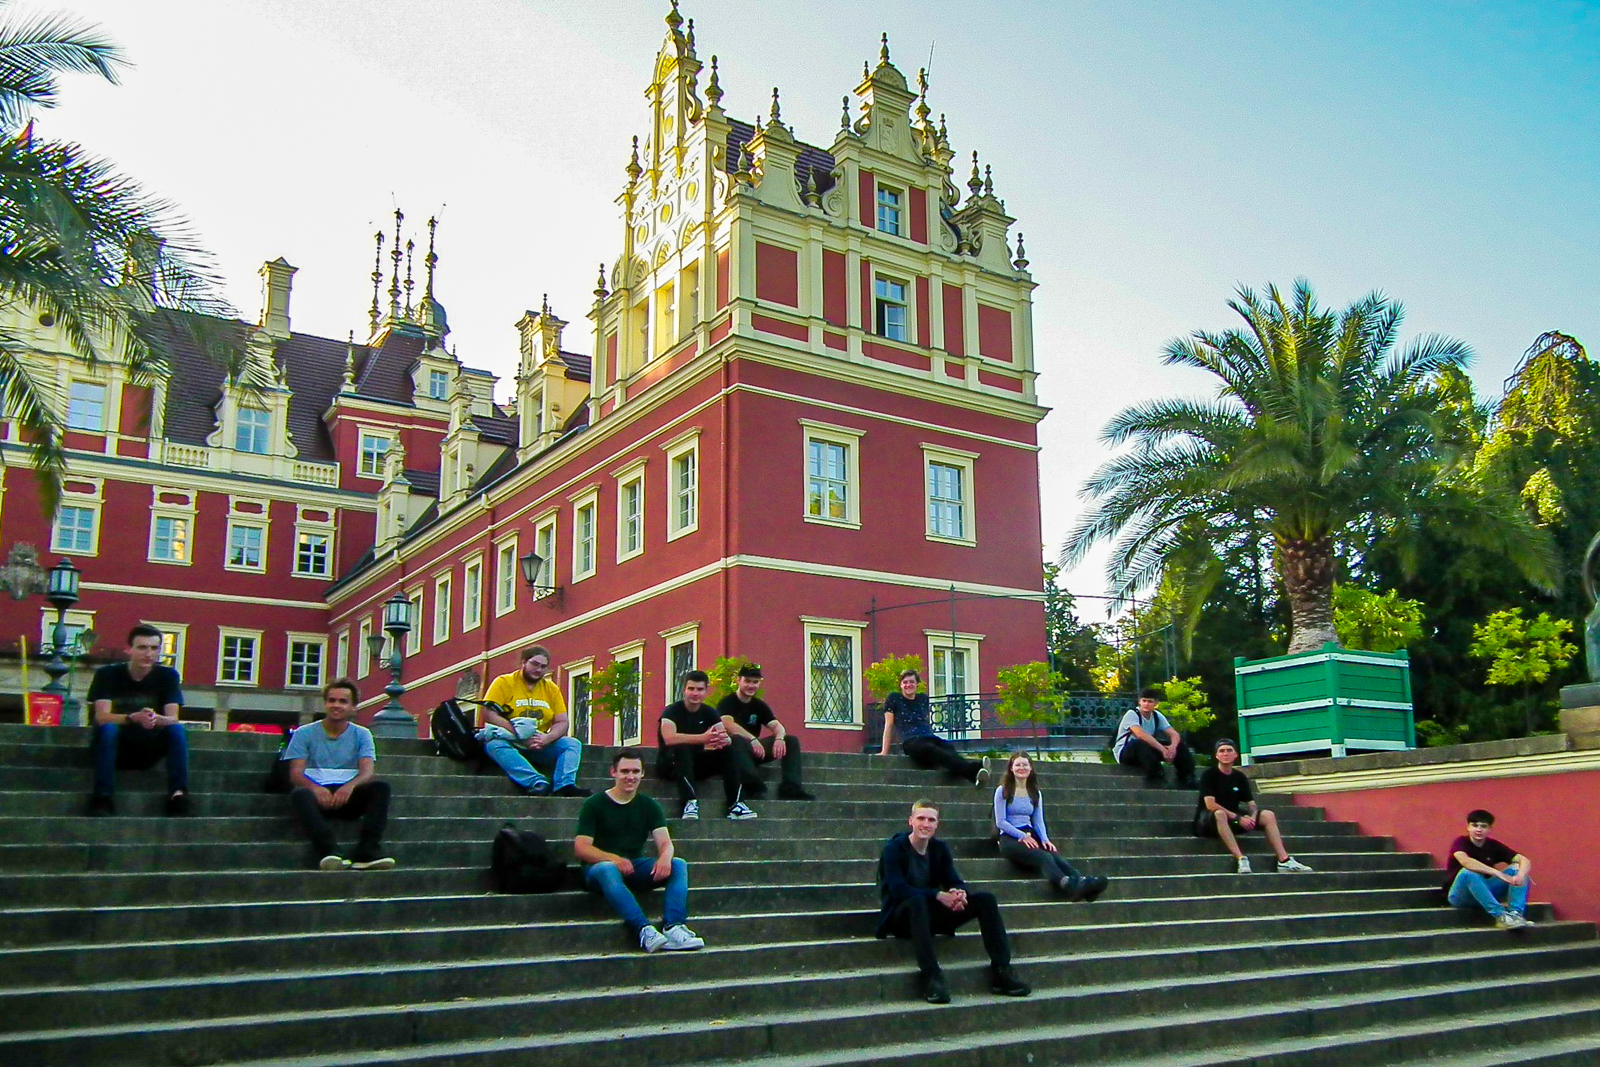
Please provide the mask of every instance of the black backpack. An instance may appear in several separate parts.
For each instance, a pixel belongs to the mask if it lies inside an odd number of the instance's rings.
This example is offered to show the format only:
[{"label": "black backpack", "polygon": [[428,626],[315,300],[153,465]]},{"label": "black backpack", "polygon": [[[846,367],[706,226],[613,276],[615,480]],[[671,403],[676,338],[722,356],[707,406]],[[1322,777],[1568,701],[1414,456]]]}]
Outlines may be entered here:
[{"label": "black backpack", "polygon": [[438,754],[458,762],[477,763],[482,761],[485,754],[482,744],[475,736],[476,728],[473,716],[466,712],[458,700],[445,700],[435,709],[431,718],[431,732]]},{"label": "black backpack", "polygon": [[281,726],[282,740],[274,756],[271,767],[264,779],[262,786],[264,791],[269,793],[286,794],[292,791],[292,783],[289,776],[289,764],[283,757],[293,730],[286,726]]},{"label": "black backpack", "polygon": [[503,893],[547,893],[559,890],[565,882],[567,865],[551,856],[547,840],[535,831],[518,831],[508,822],[496,835],[491,848],[491,876],[496,891]]}]

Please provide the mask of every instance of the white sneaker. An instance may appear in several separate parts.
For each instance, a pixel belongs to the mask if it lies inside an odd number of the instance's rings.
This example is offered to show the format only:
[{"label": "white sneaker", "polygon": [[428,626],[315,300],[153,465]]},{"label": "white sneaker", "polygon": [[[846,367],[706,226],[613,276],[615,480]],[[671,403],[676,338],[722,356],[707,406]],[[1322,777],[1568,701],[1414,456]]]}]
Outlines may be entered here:
[{"label": "white sneaker", "polygon": [[984,787],[989,782],[991,775],[990,757],[985,756],[981,758],[981,765],[979,769],[975,774],[973,783],[975,787],[980,788]]},{"label": "white sneaker", "polygon": [[706,942],[683,924],[676,924],[666,929],[664,933],[666,943],[663,948],[669,951],[691,951],[703,948]]},{"label": "white sneaker", "polygon": [[640,930],[639,943],[640,947],[648,953],[653,953],[661,949],[670,947],[669,939],[653,926],[647,925]]},{"label": "white sneaker", "polygon": [[1291,856],[1287,859],[1278,863],[1276,869],[1278,873],[1310,873],[1314,870]]},{"label": "white sneaker", "polygon": [[681,819],[686,820],[697,820],[700,818],[698,805],[698,800],[690,800],[684,804]]},{"label": "white sneaker", "polygon": [[396,860],[392,857],[380,857],[364,861],[346,862],[356,870],[390,870],[396,866]]},{"label": "white sneaker", "polygon": [[1511,930],[1521,929],[1533,925],[1521,914],[1510,911],[1504,911],[1497,919],[1498,926],[1502,929]]},{"label": "white sneaker", "polygon": [[758,818],[758,814],[742,802],[737,802],[727,810],[727,818],[736,821],[749,820]]},{"label": "white sneaker", "polygon": [[1237,860],[1237,869],[1236,873],[1242,875],[1252,874],[1253,873],[1249,858],[1242,856]]},{"label": "white sneaker", "polygon": [[342,870],[351,866],[350,862],[335,854],[330,854],[322,858],[318,865],[319,869],[326,872]]}]

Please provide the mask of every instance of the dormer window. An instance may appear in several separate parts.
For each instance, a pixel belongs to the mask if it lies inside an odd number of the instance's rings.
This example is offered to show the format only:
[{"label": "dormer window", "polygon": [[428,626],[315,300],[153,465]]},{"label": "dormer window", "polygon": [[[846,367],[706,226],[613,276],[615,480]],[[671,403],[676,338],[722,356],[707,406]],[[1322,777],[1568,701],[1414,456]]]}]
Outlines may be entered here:
[{"label": "dormer window", "polygon": [[877,229],[882,232],[898,236],[902,234],[901,222],[902,208],[902,192],[879,185],[876,195],[877,199],[876,210]]},{"label": "dormer window", "polygon": [[393,440],[386,434],[364,432],[360,435],[359,450],[359,474],[371,477],[383,477],[385,459]]},{"label": "dormer window", "polygon": [[271,425],[271,413],[265,410],[248,407],[239,407],[234,448],[238,451],[264,455],[269,453],[269,448]]},{"label": "dormer window", "polygon": [[449,376],[446,371],[433,369],[428,372],[427,394],[431,399],[442,400],[448,397]]},{"label": "dormer window", "polygon": [[105,428],[106,389],[104,385],[73,380],[70,385],[67,415],[67,425],[69,429],[92,432],[103,432]]},{"label": "dormer window", "polygon": [[887,339],[904,342],[908,340],[906,288],[904,283],[880,276],[875,278],[874,332]]}]

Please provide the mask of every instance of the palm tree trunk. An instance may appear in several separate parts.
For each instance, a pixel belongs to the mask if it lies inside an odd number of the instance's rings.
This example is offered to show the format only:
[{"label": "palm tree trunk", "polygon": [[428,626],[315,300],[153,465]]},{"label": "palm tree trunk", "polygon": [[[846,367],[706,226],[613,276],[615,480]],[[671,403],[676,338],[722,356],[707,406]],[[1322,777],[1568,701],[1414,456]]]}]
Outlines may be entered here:
[{"label": "palm tree trunk", "polygon": [[1288,648],[1290,654],[1320,649],[1326,642],[1337,642],[1332,605],[1332,588],[1335,566],[1332,537],[1325,536],[1309,539],[1280,538],[1278,542],[1278,563],[1291,613],[1291,636]]}]

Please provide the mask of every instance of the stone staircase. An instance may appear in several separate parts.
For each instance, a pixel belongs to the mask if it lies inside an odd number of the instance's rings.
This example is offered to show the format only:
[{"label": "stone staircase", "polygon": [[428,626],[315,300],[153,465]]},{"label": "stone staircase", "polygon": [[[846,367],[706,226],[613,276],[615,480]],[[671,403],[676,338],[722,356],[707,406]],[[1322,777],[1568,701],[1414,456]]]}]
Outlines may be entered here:
[{"label": "stone staircase", "polygon": [[[709,941],[701,953],[643,955],[599,900],[580,892],[507,898],[487,891],[488,841],[505,819],[565,841],[581,801],[517,796],[500,775],[470,776],[416,742],[379,742],[379,773],[395,787],[388,841],[401,866],[392,872],[314,872],[284,798],[259,791],[274,745],[260,736],[191,735],[195,817],[161,816],[161,771],[121,774],[116,818],[83,817],[89,774],[84,730],[0,726],[0,1064],[32,1067],[393,1064],[456,1067],[720,1064],[1113,1064],[1278,1067],[1600,1063],[1600,943],[1591,924],[1549,921],[1548,908],[1533,908],[1537,928],[1511,935],[1440,904],[1437,870],[1316,811],[1276,805],[1292,848],[1317,874],[1237,876],[1218,845],[1189,837],[1190,793],[1147,790],[1112,767],[1073,765],[1043,767],[1054,839],[1079,867],[1114,880],[1096,904],[1064,904],[998,858],[987,838],[989,793],[949,785],[903,760],[807,753],[808,783],[818,802],[756,801],[759,821],[672,823],[680,854],[691,863],[691,926]],[[874,941],[876,852],[919,795],[937,797],[964,876],[1001,897],[1020,975],[1036,989],[1025,1001],[992,997],[976,929],[940,946],[955,1003],[937,1008],[916,1000],[909,944]],[[585,752],[583,784],[603,787],[604,752]],[[1246,846],[1271,869],[1259,837]]]}]

